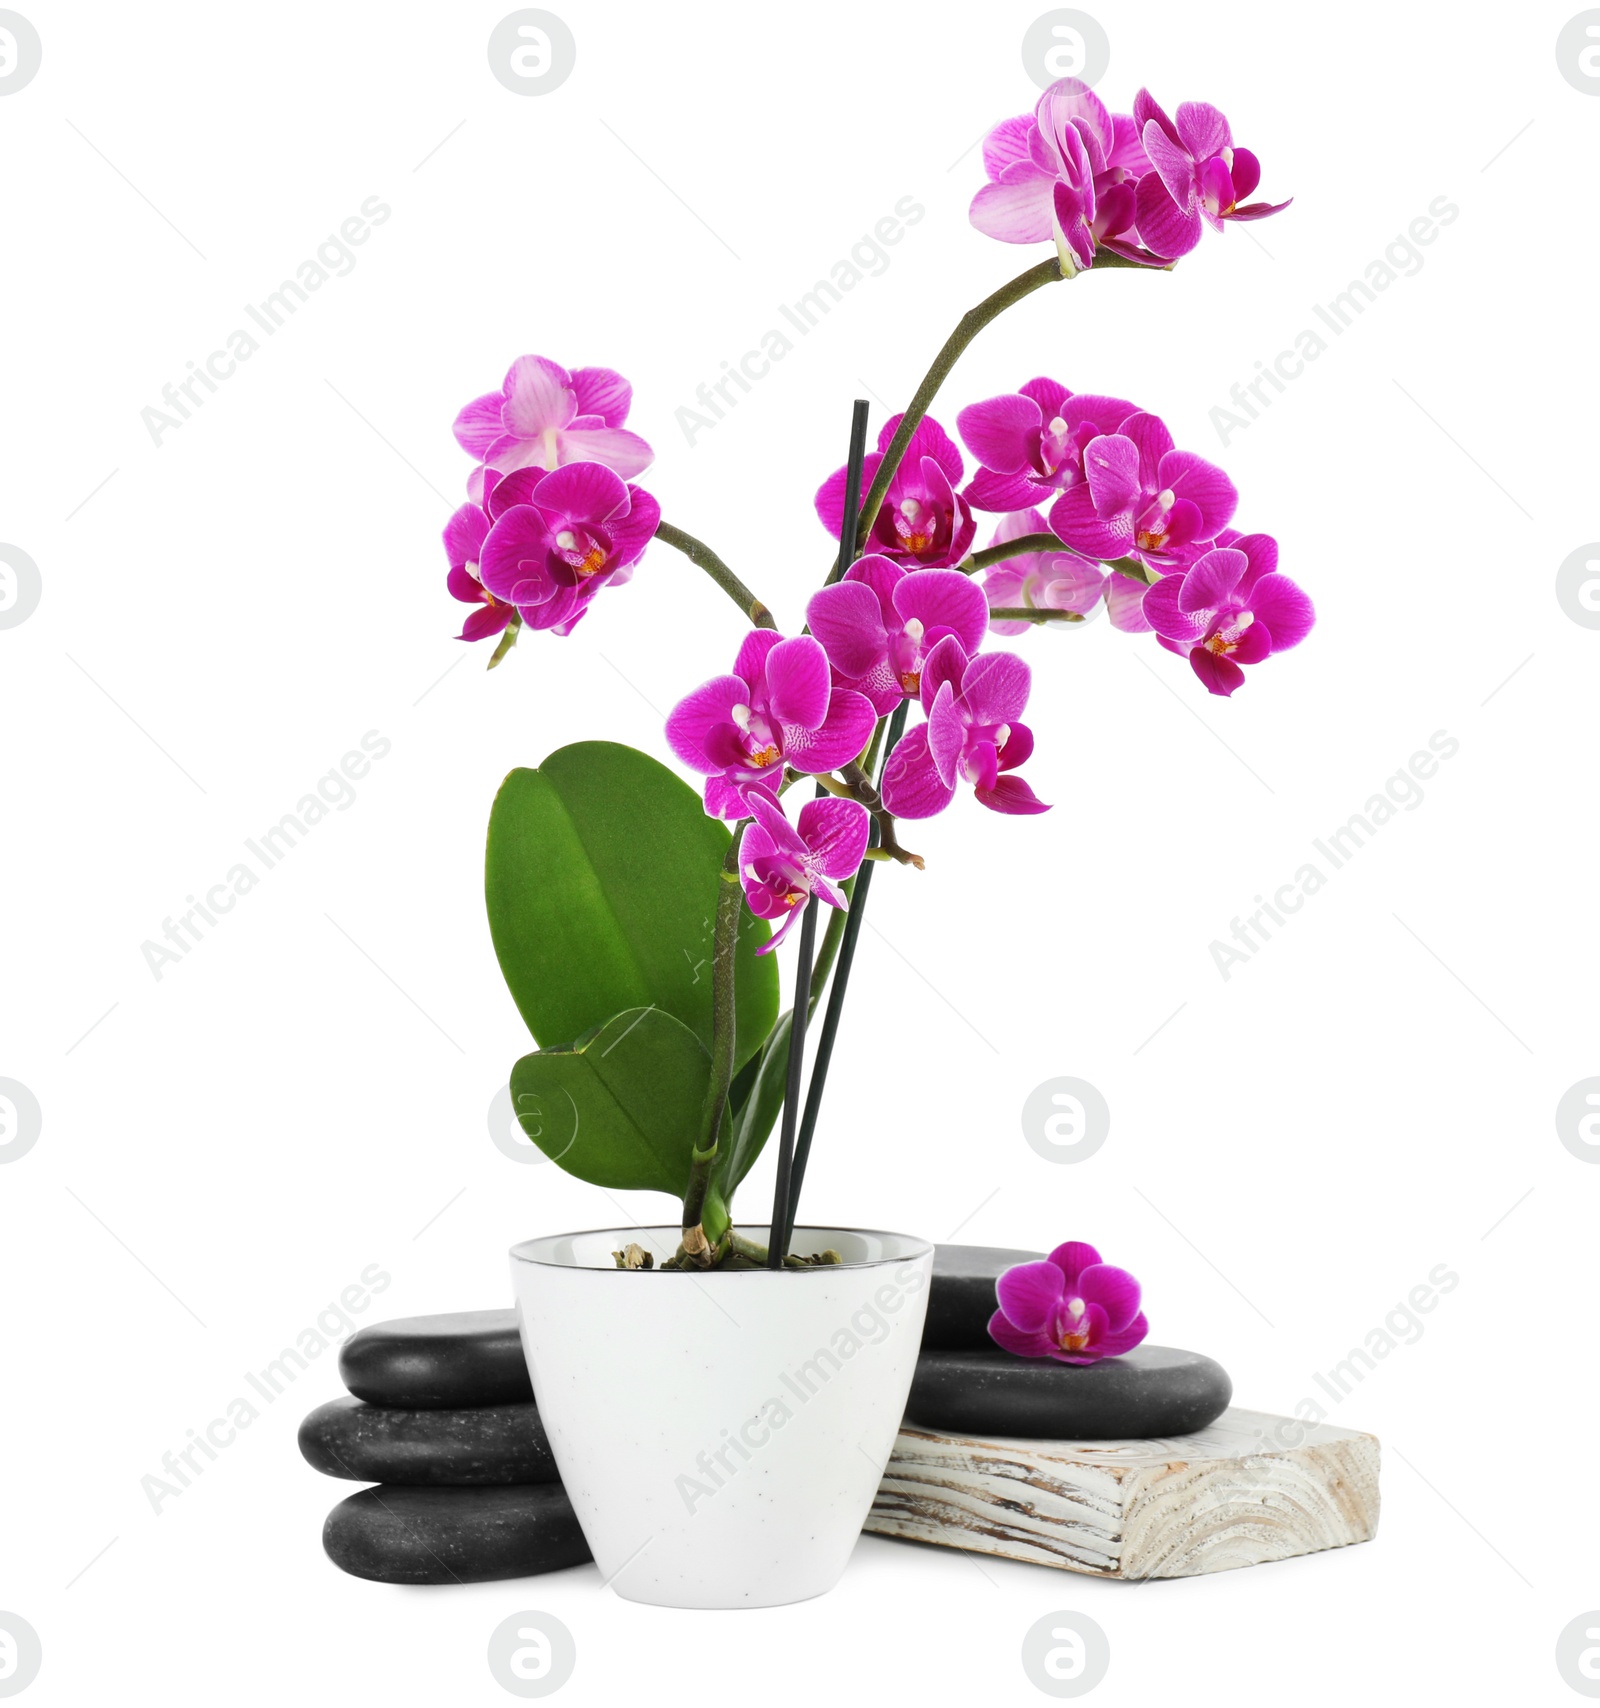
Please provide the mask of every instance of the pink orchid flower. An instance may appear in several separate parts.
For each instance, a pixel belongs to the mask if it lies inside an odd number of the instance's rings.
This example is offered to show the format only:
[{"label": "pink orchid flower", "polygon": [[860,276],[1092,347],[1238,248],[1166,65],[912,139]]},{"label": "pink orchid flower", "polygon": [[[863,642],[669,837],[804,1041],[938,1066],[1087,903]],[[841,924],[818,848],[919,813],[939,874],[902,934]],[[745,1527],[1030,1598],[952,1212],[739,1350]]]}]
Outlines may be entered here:
[{"label": "pink orchid flower", "polygon": [[1143,611],[1164,647],[1187,657],[1195,674],[1211,693],[1228,697],[1246,680],[1242,665],[1253,664],[1302,642],[1316,621],[1312,600],[1288,577],[1277,572],[1278,550],[1275,539],[1263,534],[1244,536],[1229,533],[1230,544],[1210,551],[1185,568],[1156,582],[1144,595]]},{"label": "pink orchid flower", "polygon": [[903,699],[919,695],[924,659],[945,636],[954,635],[969,652],[976,651],[984,636],[988,607],[984,594],[966,575],[954,570],[911,570],[875,553],[855,561],[840,581],[817,591],[807,606],[807,624],[825,649],[839,685],[865,694],[880,717],[894,710]]},{"label": "pink orchid flower", "polygon": [[1139,248],[1133,236],[1136,209],[1135,180],[1151,169],[1131,116],[1112,116],[1088,86],[1076,79],[1061,79],[1043,92],[1033,114],[1004,121],[986,136],[982,155],[990,182],[977,192],[968,214],[972,224],[987,235],[1013,244],[1055,240],[1065,275],[1091,267],[1097,245],[1146,264],[1165,264]]},{"label": "pink orchid flower", "polygon": [[[1025,607],[1065,611],[1087,620],[1105,593],[1108,578],[1100,566],[1063,549],[1057,551],[1027,552],[991,565],[984,572],[985,601],[990,608]],[[1043,516],[1036,509],[1011,513],[1001,520],[989,545],[996,546],[1029,534],[1048,532]],[[1034,625],[1019,619],[990,621],[990,632],[1010,636],[1025,633]],[[1142,595],[1144,588],[1139,584],[1136,595]]]},{"label": "pink orchid flower", "polygon": [[1199,555],[1231,520],[1237,505],[1237,491],[1225,471],[1193,453],[1178,451],[1165,424],[1155,415],[1136,413],[1123,421],[1116,432],[1093,440],[1084,451],[1084,480],[1063,493],[1049,513],[1053,530],[1080,554],[1105,561],[1129,555],[1162,573]]},{"label": "pink orchid flower", "polygon": [[[949,567],[966,556],[976,529],[968,502],[955,492],[965,473],[960,452],[934,418],[924,417],[915,429],[875,518],[866,549],[916,568]],[[818,516],[837,540],[843,519],[846,471],[842,466],[819,487],[815,501]],[[863,458],[862,491],[869,490],[902,417],[898,413],[884,423],[876,450]]]},{"label": "pink orchid flower", "polygon": [[1085,1365],[1131,1351],[1148,1336],[1148,1322],[1140,1310],[1141,1288],[1128,1271],[1104,1263],[1093,1245],[1069,1240],[1058,1247],[1044,1260],[1015,1266],[1001,1274],[995,1289],[999,1306],[987,1325],[991,1338],[1006,1351],[1025,1358],[1049,1358],[1066,1364]]},{"label": "pink orchid flower", "polygon": [[466,616],[459,640],[476,641],[501,633],[510,621],[514,607],[495,598],[482,583],[478,567],[484,541],[491,526],[490,519],[481,505],[469,502],[457,509],[444,529],[443,540],[450,565],[447,580],[447,589],[454,598],[477,607]]},{"label": "pink orchid flower", "polygon": [[492,483],[485,504],[492,524],[482,545],[478,571],[486,591],[496,599],[517,607],[526,626],[569,634],[602,586],[626,582],[660,521],[660,507],[642,488],[626,484],[618,474],[598,463],[573,463],[552,471],[526,467]]},{"label": "pink orchid flower", "polygon": [[1174,122],[1144,89],[1135,100],[1134,116],[1153,171],[1140,178],[1135,196],[1139,234],[1152,251],[1168,259],[1180,258],[1197,246],[1205,221],[1220,233],[1226,220],[1252,221],[1271,216],[1291,204],[1239,203],[1258,187],[1260,163],[1250,150],[1233,147],[1229,122],[1218,108],[1205,103],[1184,102],[1178,106]]},{"label": "pink orchid flower", "polygon": [[1048,810],[1023,779],[1009,775],[1032,753],[1033,737],[1029,727],[1019,721],[1032,683],[1028,664],[1013,654],[993,653],[971,658],[954,635],[941,639],[923,663],[919,693],[928,721],[900,738],[885,766],[882,795],[890,811],[901,818],[927,818],[947,808],[960,781],[971,783],[978,801],[995,812],[1033,815]]},{"label": "pink orchid flower", "polygon": [[746,792],[753,785],[781,780],[785,763],[807,773],[822,775],[860,755],[877,720],[870,700],[856,691],[832,687],[827,656],[820,642],[811,636],[783,637],[771,630],[751,630],[741,646],[732,673],[712,679],[680,701],[666,722],[668,744],[683,763],[705,776],[706,811],[715,818],[746,816]]},{"label": "pink orchid flower", "polygon": [[846,910],[848,900],[836,885],[849,879],[860,867],[869,838],[870,814],[859,802],[832,796],[815,799],[801,807],[797,829],[789,824],[778,799],[766,785],[754,784],[745,790],[745,801],[755,821],[744,830],[739,856],[742,885],[750,912],[763,919],[783,918],[784,923],[756,953],[769,953],[783,940],[812,894],[834,909]]},{"label": "pink orchid flower", "polygon": [[1083,453],[1094,438],[1116,432],[1124,420],[1140,411],[1127,400],[1089,394],[1076,395],[1050,378],[1036,377],[1014,393],[965,407],[957,417],[958,433],[980,466],[963,494],[976,510],[1006,512],[1029,508],[1083,480]]},{"label": "pink orchid flower", "polygon": [[543,356],[522,356],[511,365],[500,391],[479,397],[460,410],[453,427],[458,442],[483,465],[468,484],[472,497],[481,497],[484,469],[506,474],[530,466],[550,470],[574,462],[599,462],[627,480],[644,472],[653,460],[653,450],[642,437],[623,428],[631,403],[631,385],[618,374],[607,368],[582,368],[571,372]]}]

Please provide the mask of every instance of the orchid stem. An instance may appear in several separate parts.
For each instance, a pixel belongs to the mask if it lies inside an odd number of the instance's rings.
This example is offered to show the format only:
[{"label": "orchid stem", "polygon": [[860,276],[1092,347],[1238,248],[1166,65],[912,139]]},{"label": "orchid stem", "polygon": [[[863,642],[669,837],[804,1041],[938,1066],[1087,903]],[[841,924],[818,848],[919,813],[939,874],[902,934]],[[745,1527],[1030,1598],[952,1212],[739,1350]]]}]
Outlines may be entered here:
[{"label": "orchid stem", "polygon": [[[841,777],[855,799],[876,813],[882,806],[882,797],[870,776],[858,761],[851,761],[840,768]],[[902,701],[902,709],[907,702]]]},{"label": "orchid stem", "polygon": [[[1063,277],[1059,260],[1053,257],[1026,270],[964,314],[939,351],[908,406],[877,469],[861,509],[857,533],[858,549],[864,549],[881,505],[915,431],[932,404],[941,384],[975,336],[1000,314],[1036,290]],[[836,581],[845,566],[840,555],[826,580]]]},{"label": "orchid stem", "polygon": [[[1004,542],[997,543],[970,554],[954,567],[966,575],[1021,556],[1051,551],[1084,557],[1089,555],[1075,550],[1054,533],[1032,533]],[[1124,557],[1110,560],[1098,559],[1106,569],[1148,585],[1150,576],[1138,559]]]},{"label": "orchid stem", "polygon": [[720,885],[715,917],[712,965],[713,1017],[710,1078],[703,1110],[700,1143],[692,1153],[690,1180],[683,1200],[683,1244],[690,1258],[698,1261],[707,1254],[708,1243],[702,1223],[705,1203],[720,1144],[734,1068],[736,1033],[735,979],[737,941],[742,899],[738,875],[739,852],[746,821],[736,824],[719,876]]},{"label": "orchid stem", "polygon": [[[891,859],[919,870],[925,869],[923,857],[904,848],[897,840],[894,817],[884,805],[879,788],[858,761],[841,767],[839,776],[819,775],[816,780],[821,788],[836,796],[854,800],[867,807],[878,827],[878,846],[867,851],[867,858]],[[890,724],[890,747],[904,728],[905,714],[909,702],[904,702],[894,715],[897,722]]]},{"label": "orchid stem", "polygon": [[1071,549],[1055,533],[1030,533],[971,553],[956,566],[961,572],[969,574],[1015,557],[1046,552],[1066,553]]},{"label": "orchid stem", "polygon": [[[848,917],[848,910],[830,909],[822,941],[813,966],[810,996],[807,1016],[808,1024],[814,1018],[826,988],[838,952],[840,940]],[[851,877],[840,886],[848,902],[853,896],[857,879]]]},{"label": "orchid stem", "polygon": [[880,839],[880,849],[883,855],[903,865],[908,865],[919,871],[926,869],[923,857],[903,847],[897,840],[894,816],[883,809],[876,816]]},{"label": "orchid stem", "polygon": [[793,1223],[793,1170],[796,1123],[803,1071],[806,1022],[809,1016],[810,979],[814,960],[818,899],[814,894],[803,905],[789,1036],[784,1100],[780,1120],[779,1148],[773,1207],[769,1225],[768,1268],[782,1268]]},{"label": "orchid stem", "polygon": [[491,670],[498,666],[516,643],[522,626],[521,614],[514,609],[501,637],[488,662],[487,668]]},{"label": "orchid stem", "polygon": [[1053,622],[1084,622],[1085,618],[1083,614],[1060,609],[1024,606],[1020,607],[990,607],[990,620],[1021,621],[1041,625]]},{"label": "orchid stem", "polygon": [[700,540],[662,520],[657,528],[655,537],[683,554],[704,571],[738,606],[752,624],[760,628],[777,629],[776,621],[764,603],[757,598],[713,551]]},{"label": "orchid stem", "polygon": [[[803,1071],[805,1035],[814,1006],[811,993],[812,976],[823,959],[815,950],[819,897],[813,890],[804,908],[792,1006],[784,1102],[782,1111],[777,1175],[769,1233],[768,1267],[776,1270],[783,1266],[793,1225],[793,1168],[797,1116]],[[842,567],[854,558],[869,409],[868,400],[858,398],[853,401],[838,545],[837,562]],[[815,794],[821,798],[827,790],[819,780]]]},{"label": "orchid stem", "polygon": [[[872,877],[873,865],[864,862],[858,874],[845,925],[836,973],[819,1037],[794,1154],[782,1246],[786,1251],[795,1223],[799,1199],[817,1121]],[[883,747],[884,766],[904,730],[909,702],[904,700],[892,715]],[[880,821],[874,820],[873,835],[877,835]],[[892,833],[892,818],[887,821]]]}]

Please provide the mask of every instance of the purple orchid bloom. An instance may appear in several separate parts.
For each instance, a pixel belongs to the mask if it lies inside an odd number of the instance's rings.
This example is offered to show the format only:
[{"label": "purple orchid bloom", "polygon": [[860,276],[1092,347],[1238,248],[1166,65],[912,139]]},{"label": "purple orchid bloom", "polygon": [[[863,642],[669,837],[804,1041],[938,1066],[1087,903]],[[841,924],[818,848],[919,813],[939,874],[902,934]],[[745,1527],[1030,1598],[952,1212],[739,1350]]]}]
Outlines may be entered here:
[{"label": "purple orchid bloom", "polygon": [[1092,440],[1084,452],[1084,480],[1063,493],[1050,512],[1051,527],[1068,544],[1083,555],[1106,561],[1129,555],[1162,573],[1199,555],[1230,522],[1237,505],[1237,491],[1225,471],[1193,453],[1176,450],[1167,426],[1153,414],[1137,413],[1124,420],[1115,433]]},{"label": "purple orchid bloom", "polygon": [[762,919],[783,918],[784,923],[756,953],[769,953],[781,943],[812,894],[834,908],[845,911],[848,900],[836,885],[850,879],[860,867],[869,840],[870,814],[864,806],[852,800],[827,796],[807,802],[800,810],[797,829],[789,824],[776,795],[762,783],[748,787],[744,798],[755,821],[744,830],[739,856],[741,879],[749,909]]},{"label": "purple orchid bloom", "polygon": [[1291,204],[1240,203],[1256,189],[1261,176],[1258,158],[1247,149],[1233,147],[1229,122],[1218,108],[1205,103],[1184,102],[1178,106],[1174,122],[1144,89],[1135,100],[1134,113],[1143,147],[1154,170],[1139,179],[1136,192],[1137,225],[1143,241],[1157,254],[1172,260],[1189,253],[1199,242],[1204,221],[1220,232],[1227,220],[1251,221],[1269,217]]},{"label": "purple orchid bloom", "polygon": [[926,658],[921,672],[920,697],[928,721],[902,737],[887,760],[883,781],[883,798],[891,813],[904,818],[928,818],[947,808],[961,779],[972,784],[978,802],[1004,814],[1034,814],[1050,810],[1021,778],[1008,775],[1032,753],[1033,737],[1029,727],[1019,721],[1032,683],[1028,664],[1011,653],[989,653],[971,659],[954,634],[941,640]]},{"label": "purple orchid bloom", "polygon": [[525,467],[490,484],[485,503],[492,524],[482,545],[479,569],[484,588],[495,598],[517,607],[526,626],[569,634],[602,586],[625,583],[660,522],[660,507],[651,495],[598,463],[573,463],[552,471]]},{"label": "purple orchid bloom", "polygon": [[1290,578],[1277,572],[1277,541],[1265,534],[1245,536],[1229,533],[1230,544],[1213,549],[1182,570],[1158,581],[1144,594],[1143,611],[1164,647],[1187,657],[1195,674],[1211,693],[1228,697],[1246,680],[1241,665],[1254,664],[1302,642],[1315,623],[1313,602]]},{"label": "purple orchid bloom", "polygon": [[[936,420],[925,416],[913,433],[872,525],[866,549],[916,568],[950,567],[966,556],[976,529],[969,505],[956,491],[965,471],[960,452]],[[847,469],[841,467],[820,486],[815,501],[818,515],[835,540],[840,535]],[[863,458],[862,491],[869,490],[902,417],[897,413],[881,429],[877,450]]]},{"label": "purple orchid bloom", "polygon": [[1083,452],[1094,438],[1116,432],[1124,420],[1140,411],[1127,400],[1089,394],[1076,395],[1050,378],[1036,377],[1014,393],[965,407],[957,417],[958,433],[980,466],[963,494],[976,510],[1006,512],[1029,508],[1083,481]]},{"label": "purple orchid bloom", "polygon": [[491,525],[490,518],[479,504],[467,503],[454,512],[442,535],[450,565],[446,587],[454,598],[477,607],[465,619],[463,629],[457,638],[466,641],[476,641],[501,633],[511,620],[513,606],[497,599],[482,583],[478,568],[484,542]]},{"label": "purple orchid bloom", "polygon": [[987,1325],[991,1338],[1003,1349],[1024,1358],[1047,1358],[1082,1366],[1131,1351],[1148,1336],[1148,1322],[1140,1310],[1141,1288],[1128,1271],[1104,1263],[1094,1246],[1071,1240],[1057,1247],[1045,1260],[1017,1265],[1002,1273],[995,1287],[999,1306]]},{"label": "purple orchid bloom", "polygon": [[[987,567],[983,585],[989,607],[1027,607],[1065,611],[1087,620],[1106,591],[1108,579],[1099,566],[1063,549],[1059,551],[1027,552]],[[990,545],[995,546],[1029,534],[1047,532],[1043,516],[1036,509],[1011,513],[1000,521]],[[990,621],[991,632],[1009,636],[1024,633],[1033,625],[1022,619]],[[1145,588],[1136,587],[1141,596]]]},{"label": "purple orchid bloom", "polygon": [[924,659],[946,635],[954,635],[968,652],[976,652],[983,638],[989,608],[982,590],[960,571],[935,569],[913,571],[875,553],[857,560],[839,581],[816,592],[807,606],[807,624],[825,649],[839,685],[865,694],[880,717],[894,710],[904,698],[919,696]]},{"label": "purple orchid bloom", "polygon": [[1054,240],[1066,277],[1091,266],[1097,245],[1146,264],[1164,266],[1164,260],[1140,248],[1134,240],[1136,205],[1135,181],[1151,170],[1132,116],[1111,114],[1085,83],[1068,77],[1046,88],[1032,114],[1004,121],[985,137],[982,156],[990,182],[977,192],[968,214],[972,224],[987,235],[1012,244]]},{"label": "purple orchid bloom", "polygon": [[[602,367],[570,371],[542,356],[521,356],[510,366],[501,390],[476,399],[461,410],[453,426],[458,442],[487,469],[504,474],[529,466],[550,470],[575,462],[600,463],[627,479],[642,473],[653,460],[653,450],[642,437],[623,428],[631,403],[631,385],[618,374]],[[483,473],[480,468],[468,484],[472,497],[481,497]]]},{"label": "purple orchid bloom", "polygon": [[785,763],[810,774],[824,774],[858,756],[868,741],[877,718],[870,701],[857,691],[832,687],[827,656],[819,640],[807,635],[786,639],[772,630],[751,630],[741,646],[732,673],[712,679],[680,701],[666,722],[668,744],[683,763],[706,776],[706,810],[711,816],[725,819],[745,816],[747,789],[782,777]]}]

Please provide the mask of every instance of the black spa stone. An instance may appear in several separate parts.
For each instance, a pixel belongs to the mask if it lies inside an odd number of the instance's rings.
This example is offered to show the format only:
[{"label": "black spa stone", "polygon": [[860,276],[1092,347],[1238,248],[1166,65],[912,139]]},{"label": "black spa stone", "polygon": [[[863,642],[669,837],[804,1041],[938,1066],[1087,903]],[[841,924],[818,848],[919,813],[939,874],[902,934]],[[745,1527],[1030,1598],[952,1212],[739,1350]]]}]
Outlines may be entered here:
[{"label": "black spa stone", "polygon": [[341,1375],[351,1394],[376,1406],[409,1409],[446,1409],[491,1406],[531,1401],[533,1394],[519,1339],[515,1309],[449,1313],[380,1322],[361,1329],[342,1346],[339,1363]]},{"label": "black spa stone", "polygon": [[564,1490],[556,1482],[535,1485],[488,1488],[422,1488],[387,1484],[357,1492],[334,1508],[324,1524],[323,1546],[330,1559],[346,1573],[378,1582],[415,1585],[478,1582],[529,1576],[585,1563],[592,1557]]},{"label": "black spa stone", "polygon": [[1042,1259],[1045,1253],[1006,1248],[953,1244],[935,1245],[926,1321],[921,1344],[924,1350],[986,1349],[992,1346],[986,1327],[997,1307],[995,1284],[1002,1272],[1018,1264]]},{"label": "black spa stone", "polygon": [[524,1485],[558,1480],[558,1473],[538,1411],[532,1402],[467,1409],[395,1409],[374,1406],[347,1395],[319,1407],[304,1420],[299,1431],[299,1448],[310,1465],[327,1475],[358,1481],[427,1486]]},{"label": "black spa stone", "polygon": [[906,1410],[906,1425],[947,1433],[1060,1441],[1161,1438],[1195,1432],[1216,1420],[1228,1406],[1232,1392],[1231,1379],[1218,1363],[1198,1353],[1145,1344],[1124,1355],[1083,1366],[1020,1358],[993,1346],[988,1350],[922,1350]]}]

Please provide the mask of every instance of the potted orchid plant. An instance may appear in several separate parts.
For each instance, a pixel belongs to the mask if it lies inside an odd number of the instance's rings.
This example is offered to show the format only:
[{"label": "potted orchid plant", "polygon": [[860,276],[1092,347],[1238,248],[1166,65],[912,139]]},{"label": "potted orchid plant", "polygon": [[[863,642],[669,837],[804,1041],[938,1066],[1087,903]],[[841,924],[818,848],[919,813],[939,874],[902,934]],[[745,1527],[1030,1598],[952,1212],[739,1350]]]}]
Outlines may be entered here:
[{"label": "potted orchid plant", "polygon": [[[460,638],[495,642],[491,668],[532,635],[565,637],[631,579],[651,542],[683,554],[738,606],[752,627],[724,671],[685,694],[666,721],[666,744],[699,785],[632,747],[585,741],[508,776],[489,817],[485,888],[494,950],[537,1047],[512,1069],[513,1101],[527,1136],[564,1169],[605,1189],[658,1189],[682,1206],[670,1225],[532,1240],[512,1253],[525,1348],[557,1460],[596,1557],[623,1595],[683,1605],[752,1605],[819,1593],[840,1573],[890,1451],[916,1357],[932,1248],[910,1237],[793,1224],[870,881],[878,865],[923,869],[903,834],[964,796],[1002,816],[1048,811],[1027,781],[1029,663],[990,640],[1105,615],[1125,635],[1153,635],[1211,694],[1232,695],[1250,668],[1301,642],[1314,623],[1310,599],[1279,569],[1274,538],[1234,527],[1239,495],[1223,469],[1178,445],[1158,414],[1041,376],[955,413],[956,441],[928,411],[959,356],[994,318],[1047,285],[1117,269],[1168,270],[1212,230],[1286,207],[1250,201],[1261,171],[1216,107],[1185,102],[1171,118],[1142,90],[1131,114],[1112,115],[1088,87],[1069,78],[987,135],[971,224],[991,238],[1050,251],[962,317],[904,411],[886,420],[868,453],[865,404],[856,405],[849,458],[818,487],[815,509],[838,549],[792,632],[711,547],[668,521],[638,482],[653,453],[627,424],[632,389],[617,372],[525,356],[456,418],[455,436],[478,463],[445,533],[451,594],[472,606]],[[781,1117],[776,1202],[764,1223],[737,1224],[732,1202]],[[824,1388],[786,1379],[821,1350],[834,1365]],[[776,949],[798,944],[790,1002],[781,1004]],[[802,1099],[805,1030],[821,1010],[812,1078]],[[643,1270],[687,1272],[694,1285],[636,1280]],[[995,518],[991,541],[976,543],[980,516]],[[628,1345],[617,1367],[595,1348]]]}]

